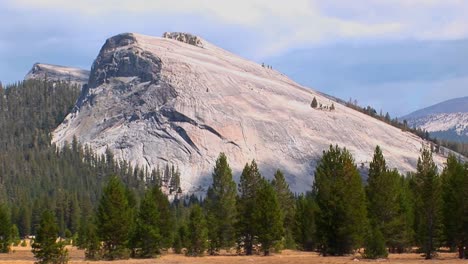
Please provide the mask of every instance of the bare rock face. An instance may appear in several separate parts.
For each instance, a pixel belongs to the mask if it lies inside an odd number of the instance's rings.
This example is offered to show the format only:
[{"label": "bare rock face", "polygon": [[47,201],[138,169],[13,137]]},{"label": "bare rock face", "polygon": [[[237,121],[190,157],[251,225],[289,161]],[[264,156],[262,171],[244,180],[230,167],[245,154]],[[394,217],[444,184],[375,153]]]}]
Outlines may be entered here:
[{"label": "bare rock face", "polygon": [[199,47],[203,47],[203,40],[197,36],[188,33],[174,32],[166,32],[163,34],[163,38],[173,39],[185,43]]},{"label": "bare rock face", "polygon": [[88,82],[90,72],[89,71],[77,68],[55,65],[40,63],[35,63],[32,68],[25,77],[24,80],[33,79],[46,79],[56,81],[68,81],[75,84],[78,84],[80,87]]},{"label": "bare rock face", "polygon": [[[293,191],[301,192],[310,190],[317,161],[330,144],[337,144],[350,150],[354,156],[357,164],[366,166],[371,160],[375,146],[380,145],[390,167],[395,167],[402,172],[415,170],[420,149],[425,142],[415,136],[339,104],[333,98],[299,85],[280,73],[239,57],[191,35],[165,34],[165,38],[159,38],[130,33],[114,36],[106,41],[92,67],[88,89],[84,89],[75,109],[53,133],[53,141],[61,145],[66,141],[71,142],[74,136],[100,153],[110,148],[117,157],[128,160],[135,165],[152,168],[170,163],[180,168],[182,189],[186,192],[203,191],[210,184],[212,170],[219,152],[225,152],[237,179],[246,163],[255,158],[264,176],[270,179],[278,168],[284,172]],[[309,106],[314,96],[323,107],[314,109]],[[445,157],[435,156],[436,163],[441,167]],[[197,38],[204,48],[193,44]],[[332,102],[336,110],[330,111]]]}]

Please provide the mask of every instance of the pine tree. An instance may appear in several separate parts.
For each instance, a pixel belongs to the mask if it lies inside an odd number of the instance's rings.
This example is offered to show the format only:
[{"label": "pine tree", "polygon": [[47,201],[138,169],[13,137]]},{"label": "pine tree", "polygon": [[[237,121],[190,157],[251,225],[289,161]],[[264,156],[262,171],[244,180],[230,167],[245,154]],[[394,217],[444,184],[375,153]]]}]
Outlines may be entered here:
[{"label": "pine tree", "polygon": [[202,210],[199,205],[196,204],[192,207],[189,219],[188,232],[188,242],[187,255],[192,256],[202,256],[207,248],[208,232],[206,220]]},{"label": "pine tree", "polygon": [[305,195],[303,193],[297,198],[296,203],[296,209],[294,218],[293,231],[295,241],[300,249],[306,251],[312,251],[315,249],[316,241],[316,227],[315,220],[316,206],[311,194],[309,193]]},{"label": "pine tree", "polygon": [[85,258],[88,260],[98,260],[101,258],[101,254],[100,241],[97,232],[97,228],[94,220],[90,217],[83,217],[79,227],[77,244],[78,248],[85,249]]},{"label": "pine tree", "polygon": [[209,248],[211,255],[223,248],[229,248],[233,246],[235,242],[235,225],[236,209],[236,185],[232,176],[232,171],[228,163],[227,158],[224,153],[221,153],[218,158],[212,174],[212,184],[207,192],[207,196],[205,200],[205,207],[207,211],[207,217],[210,243]]},{"label": "pine tree", "polygon": [[373,230],[373,234],[379,233],[383,236],[385,244],[393,250],[398,249],[399,252],[407,243],[405,233],[406,230],[405,211],[402,207],[403,197],[401,181],[401,177],[396,170],[389,171],[379,145],[375,149],[373,160],[370,164],[368,182],[366,189],[367,193],[369,218],[373,227],[379,230],[377,232]]},{"label": "pine tree", "polygon": [[148,257],[150,258],[160,253],[161,245],[161,237],[159,229],[159,223],[160,217],[156,203],[157,199],[156,194],[158,188],[160,188],[156,186],[146,192],[144,197],[141,203],[140,208],[138,215],[137,222],[136,234],[137,246],[139,248],[138,257]]},{"label": "pine tree", "polygon": [[170,204],[167,196],[162,192],[160,188],[153,188],[154,195],[155,201],[159,215],[158,223],[157,224],[159,228],[159,232],[161,237],[160,245],[162,249],[167,249],[171,247],[173,243],[174,236],[173,232],[175,228],[174,223],[175,222],[174,217],[171,211]]},{"label": "pine tree", "polygon": [[250,165],[246,164],[241,175],[238,187],[239,195],[236,204],[238,216],[238,220],[236,224],[238,243],[238,245],[244,249],[247,255],[252,255],[253,251],[253,246],[256,241],[257,232],[255,225],[254,213],[256,209],[255,201],[257,193],[262,177],[258,169],[256,162],[253,160]]},{"label": "pine tree", "polygon": [[103,257],[109,260],[129,258],[129,251],[127,247],[132,224],[132,213],[130,208],[126,191],[121,181],[116,177],[111,177],[107,185],[104,189],[97,211],[97,226],[98,234],[103,244]]},{"label": "pine tree", "polygon": [[56,264],[62,264],[68,262],[68,252],[65,248],[63,241],[57,242],[58,232],[59,234],[59,228],[56,222],[53,214],[49,211],[45,211],[42,215],[42,217],[38,228],[36,237],[32,246],[32,251],[36,259],[38,264],[47,264],[51,263]]},{"label": "pine tree", "polygon": [[316,98],[317,97],[314,97],[311,103],[311,107],[313,108],[317,108],[318,106],[318,102]]},{"label": "pine tree", "polygon": [[0,253],[8,253],[10,250],[10,246],[12,241],[11,232],[12,227],[7,207],[4,205],[0,205]]},{"label": "pine tree", "polygon": [[468,175],[464,165],[453,155],[449,155],[447,159],[446,165],[441,175],[442,183],[443,212],[444,232],[446,243],[451,249],[458,248],[459,258],[468,258],[465,254],[464,246],[468,246],[468,234],[467,223],[463,221],[468,221],[468,213],[467,209],[468,197],[467,187],[468,183]]},{"label": "pine tree", "polygon": [[276,241],[280,240],[283,233],[283,217],[280,205],[275,191],[268,181],[264,179],[261,179],[255,200],[255,210],[253,213],[253,225],[256,229],[258,239],[265,256],[269,255],[270,249]]},{"label": "pine tree", "polygon": [[288,184],[283,174],[280,170],[277,170],[271,183],[277,195],[284,221],[283,222],[284,231],[285,239],[285,248],[294,249],[295,245],[292,233],[292,227],[294,222],[295,206],[295,202],[293,194],[290,189]]},{"label": "pine tree", "polygon": [[317,233],[320,251],[324,255],[342,255],[350,253],[355,249],[362,245],[363,239],[367,226],[366,199],[359,173],[352,157],[348,150],[330,146],[329,151],[324,151],[323,155],[316,168],[313,190],[317,202],[318,210],[316,215]]},{"label": "pine tree", "polygon": [[417,232],[419,245],[421,245],[421,249],[424,253],[426,259],[430,259],[435,255],[436,240],[439,236],[440,226],[440,215],[441,195],[440,180],[437,171],[437,167],[433,161],[431,150],[424,148],[421,153],[421,157],[418,159],[417,168],[417,172],[415,176],[416,192],[417,198],[416,211],[419,223]]},{"label": "pine tree", "polygon": [[380,230],[380,229],[373,225],[370,229],[366,238],[365,246],[364,257],[370,259],[385,258],[388,256],[388,252],[385,245],[385,240],[383,235]]}]

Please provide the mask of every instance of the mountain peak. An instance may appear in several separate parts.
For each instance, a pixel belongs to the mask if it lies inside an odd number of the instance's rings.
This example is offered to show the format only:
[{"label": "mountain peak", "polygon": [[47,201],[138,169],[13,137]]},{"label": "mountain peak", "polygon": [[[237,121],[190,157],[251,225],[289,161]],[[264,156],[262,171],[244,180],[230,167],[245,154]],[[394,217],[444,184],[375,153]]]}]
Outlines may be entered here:
[{"label": "mountain peak", "polygon": [[[126,33],[107,39],[93,65],[88,88],[78,102],[75,109],[53,133],[53,141],[59,145],[72,141],[73,137],[102,154],[109,148],[119,159],[127,160],[134,166],[151,169],[168,164],[180,168],[182,189],[191,192],[205,188],[209,185],[214,164],[219,153],[224,152],[229,158],[229,162],[235,176],[239,175],[246,163],[254,159],[258,162],[262,174],[270,179],[278,168],[282,170],[294,192],[304,192],[310,189],[317,160],[329,146],[337,144],[351,150],[358,164],[367,164],[371,159],[375,146],[379,145],[385,153],[388,164],[403,172],[414,171],[420,150],[425,142],[415,136],[340,104],[332,98],[298,84],[277,71],[240,57],[204,41],[200,38],[186,33],[166,33],[164,38]],[[314,110],[310,105],[314,96],[321,106]],[[443,164],[443,156],[437,155],[434,159],[438,165]],[[329,109],[334,103],[334,110]]]},{"label": "mountain peak", "polygon": [[204,44],[204,40],[201,38],[195,35],[189,34],[191,33],[175,32],[166,32],[163,34],[163,38],[172,39],[195,46],[203,48],[205,46]]},{"label": "mountain peak", "polygon": [[87,83],[90,72],[89,71],[78,68],[57,65],[41,63],[37,62],[39,63],[35,63],[24,79],[26,80],[33,79],[41,79],[41,80],[45,79],[57,81],[69,81],[77,84],[82,85]]}]

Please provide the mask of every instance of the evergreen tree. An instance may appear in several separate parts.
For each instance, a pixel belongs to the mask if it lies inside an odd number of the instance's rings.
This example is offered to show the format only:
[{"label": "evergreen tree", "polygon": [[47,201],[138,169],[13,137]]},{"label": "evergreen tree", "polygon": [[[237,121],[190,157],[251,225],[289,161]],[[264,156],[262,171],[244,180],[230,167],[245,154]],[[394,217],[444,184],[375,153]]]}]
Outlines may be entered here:
[{"label": "evergreen tree", "polygon": [[160,253],[161,245],[161,237],[159,229],[159,225],[160,217],[156,203],[157,199],[156,194],[157,190],[155,190],[160,188],[156,186],[146,192],[144,198],[141,203],[140,208],[138,215],[136,232],[137,246],[140,250],[137,255],[140,257],[152,257]]},{"label": "evergreen tree", "polygon": [[403,247],[407,244],[405,233],[406,229],[405,212],[402,207],[402,201],[403,197],[401,181],[401,177],[397,170],[389,171],[379,145],[375,149],[373,160],[370,164],[367,189],[368,207],[369,218],[373,227],[379,230],[370,232],[372,238],[376,234],[382,235],[384,239],[385,244],[393,250],[397,249],[401,252]]},{"label": "evergreen tree", "polygon": [[236,202],[236,185],[232,176],[232,171],[228,163],[227,158],[224,153],[221,153],[216,161],[216,164],[212,176],[212,184],[207,192],[207,196],[205,200],[205,207],[207,211],[207,217],[210,243],[209,248],[211,255],[223,248],[229,248],[233,246],[235,242],[235,232]]},{"label": "evergreen tree", "polygon": [[283,224],[285,239],[285,248],[294,249],[295,247],[294,239],[292,233],[292,227],[294,222],[295,206],[295,202],[294,197],[291,191],[290,192],[289,184],[287,183],[283,174],[280,170],[277,170],[271,183],[277,195],[284,221],[283,220]]},{"label": "evergreen tree", "polygon": [[32,251],[36,259],[38,264],[60,264],[68,262],[68,252],[65,248],[63,241],[58,242],[56,241],[58,236],[59,228],[55,220],[53,213],[49,211],[45,211],[42,215],[42,217],[38,228],[36,237],[32,246]]},{"label": "evergreen tree", "polygon": [[318,106],[318,102],[316,98],[317,97],[314,97],[311,103],[311,107],[313,108],[317,108]]},{"label": "evergreen tree", "polygon": [[256,196],[262,177],[258,169],[256,162],[253,160],[250,165],[246,164],[241,175],[238,187],[239,195],[236,204],[238,216],[238,220],[236,224],[238,243],[239,247],[242,247],[247,255],[252,255],[253,251],[253,246],[256,241],[257,231],[255,227],[255,222],[254,215],[256,208]]},{"label": "evergreen tree", "polygon": [[85,249],[85,258],[88,260],[99,260],[101,257],[100,245],[100,241],[97,232],[97,228],[94,220],[90,217],[82,217],[78,233],[77,244],[76,242],[77,247],[81,249]]},{"label": "evergreen tree", "polygon": [[416,211],[418,219],[418,228],[417,233],[418,237],[418,241],[424,254],[426,259],[430,259],[435,255],[436,240],[439,236],[440,226],[440,217],[441,195],[440,180],[437,171],[437,167],[433,161],[432,153],[429,149],[425,148],[421,151],[421,156],[418,160],[417,167],[417,172],[415,176],[416,200]]},{"label": "evergreen tree", "polygon": [[21,243],[21,239],[19,234],[19,230],[15,224],[11,225],[11,230],[10,234],[11,240],[14,246],[20,245],[18,244]]},{"label": "evergreen tree", "polygon": [[97,211],[97,227],[98,235],[103,243],[103,257],[109,260],[129,258],[129,251],[127,247],[132,224],[132,214],[125,189],[121,181],[115,177],[111,177],[107,185],[104,189]]},{"label": "evergreen tree", "polygon": [[388,256],[388,252],[385,245],[385,241],[384,237],[380,231],[380,229],[373,225],[370,229],[366,238],[365,246],[364,257],[370,259],[385,258]]},{"label": "evergreen tree", "polygon": [[315,220],[316,206],[311,194],[310,193],[305,195],[301,194],[296,201],[296,207],[294,219],[293,230],[295,241],[298,245],[301,250],[307,251],[311,251],[315,249],[316,241],[316,227]]},{"label": "evergreen tree", "polygon": [[189,221],[188,230],[188,242],[187,255],[192,256],[202,256],[207,248],[208,232],[206,220],[202,210],[199,205],[195,204],[191,210]]},{"label": "evergreen tree", "polygon": [[468,206],[466,205],[468,202],[468,175],[464,165],[453,155],[449,155],[447,159],[446,165],[441,175],[443,191],[442,193],[443,203],[443,211],[444,233],[446,240],[446,244],[452,249],[458,248],[459,258],[468,258],[465,254],[464,246],[468,246],[468,230],[467,226],[468,216]]},{"label": "evergreen tree", "polygon": [[0,205],[0,253],[7,253],[10,251],[10,247],[12,240],[11,234],[12,228],[10,217],[7,207],[4,205]]},{"label": "evergreen tree", "polygon": [[253,225],[256,229],[259,244],[260,243],[265,256],[269,255],[270,249],[276,241],[280,240],[283,233],[283,217],[280,205],[275,191],[268,181],[264,179],[261,179],[255,200],[255,210],[253,213]]},{"label": "evergreen tree", "polygon": [[157,224],[161,238],[160,245],[161,249],[167,249],[171,247],[173,243],[174,237],[174,231],[175,227],[174,222],[175,222],[174,217],[171,211],[170,204],[167,196],[162,192],[160,188],[153,188],[155,202],[159,216]]},{"label": "evergreen tree", "polygon": [[355,249],[361,246],[367,225],[366,200],[364,191],[359,173],[352,157],[348,150],[330,146],[329,150],[324,152],[322,157],[317,166],[315,173],[315,179],[313,190],[316,200],[318,208],[316,216],[318,243],[320,251],[324,255],[342,255],[350,253]]}]

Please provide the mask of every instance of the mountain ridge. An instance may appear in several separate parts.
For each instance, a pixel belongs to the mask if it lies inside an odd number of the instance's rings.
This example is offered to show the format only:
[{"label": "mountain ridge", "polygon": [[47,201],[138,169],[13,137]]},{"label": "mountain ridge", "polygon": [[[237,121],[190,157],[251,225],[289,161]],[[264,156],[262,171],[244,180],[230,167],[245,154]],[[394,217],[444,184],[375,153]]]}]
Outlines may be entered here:
[{"label": "mountain ridge", "polygon": [[434,137],[440,139],[455,141],[468,142],[468,96],[464,97],[456,98],[441,102],[431,106],[418,110],[407,115],[401,118],[407,121],[410,126],[418,127],[427,131]]},{"label": "mountain ridge", "polygon": [[36,62],[32,67],[30,71],[25,75],[24,80],[37,79],[41,80],[46,79],[57,81],[69,81],[78,85],[81,86],[88,83],[90,71],[78,68],[58,65],[42,63]]},{"label": "mountain ridge", "polygon": [[[293,190],[299,192],[309,191],[313,179],[313,173],[317,160],[328,146],[337,144],[350,150],[358,164],[367,164],[371,159],[375,145],[381,145],[390,167],[397,167],[402,173],[414,170],[421,147],[428,143],[415,136],[345,106],[320,92],[301,86],[280,73],[226,51],[200,38],[201,46],[193,45],[185,41],[191,37],[161,38],[132,33],[123,33],[108,39],[101,49],[92,67],[88,88],[84,90],[76,108],[53,133],[53,142],[60,145],[76,136],[79,141],[102,153],[109,148],[118,157],[141,167],[153,168],[168,161],[180,168],[182,188],[188,192],[205,188],[210,182],[210,175],[216,158],[220,152],[225,152],[237,178],[246,162],[256,159],[263,174],[271,178],[277,168],[283,170]],[[310,103],[315,96],[323,107],[316,109],[311,108]],[[441,168],[445,157],[436,154],[435,161]],[[335,105],[335,110],[330,110],[331,103]],[[180,36],[187,33],[176,33]]]}]

